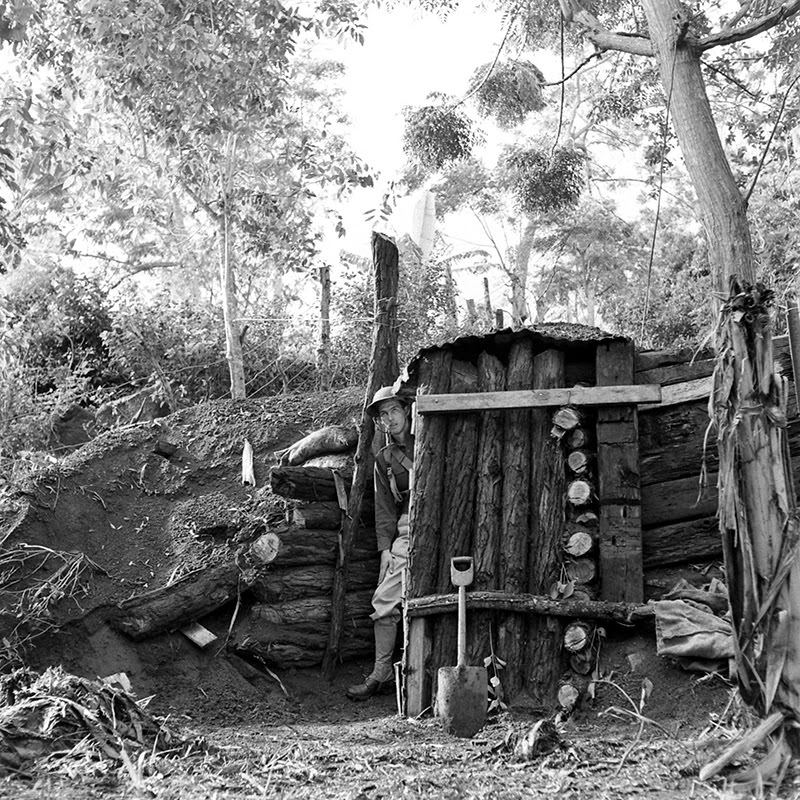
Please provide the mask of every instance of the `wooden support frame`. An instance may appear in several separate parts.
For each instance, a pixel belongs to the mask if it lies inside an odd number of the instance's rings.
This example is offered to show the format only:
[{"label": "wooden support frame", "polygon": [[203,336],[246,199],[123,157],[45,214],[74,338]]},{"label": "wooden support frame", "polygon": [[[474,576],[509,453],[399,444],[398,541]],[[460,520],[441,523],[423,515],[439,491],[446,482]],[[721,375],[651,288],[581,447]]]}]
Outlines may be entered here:
[{"label": "wooden support frame", "polygon": [[[569,618],[582,618],[606,620],[627,624],[653,621],[656,608],[651,604],[645,604],[564,598],[555,600],[550,597],[524,593],[510,593],[501,591],[485,590],[467,592],[466,597],[467,608],[473,610],[511,611],[521,613]],[[430,595],[407,600],[406,611],[407,617],[414,622],[435,615],[457,612],[458,594]]]},{"label": "wooden support frame", "polygon": [[623,405],[660,403],[662,399],[661,385],[657,384],[631,384],[621,385],[544,389],[533,389],[465,394],[465,393],[419,395],[416,399],[416,411],[420,414],[459,413],[509,409],[556,407],[568,405],[579,406]]},{"label": "wooden support frame", "polygon": [[[601,599],[609,601],[642,602],[644,587],[642,545],[640,470],[639,459],[638,412],[636,403],[598,408],[596,425],[598,482],[600,503],[599,524],[599,550]],[[596,375],[599,386],[627,385],[634,377],[634,345],[631,341],[599,342],[596,354]]]}]

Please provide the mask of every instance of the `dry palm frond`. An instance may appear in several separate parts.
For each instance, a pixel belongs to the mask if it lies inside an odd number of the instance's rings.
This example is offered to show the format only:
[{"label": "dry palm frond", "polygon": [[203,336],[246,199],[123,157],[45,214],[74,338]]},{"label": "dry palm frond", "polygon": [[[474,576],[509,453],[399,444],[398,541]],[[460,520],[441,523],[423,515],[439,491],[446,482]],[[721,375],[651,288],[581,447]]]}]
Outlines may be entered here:
[{"label": "dry palm frond", "polygon": [[135,764],[140,776],[147,756],[184,755],[203,748],[202,742],[183,740],[147,711],[133,695],[116,686],[75,676],[56,666],[39,675],[29,670],[17,670],[0,678],[0,775],[4,766],[18,769],[44,757],[49,770],[59,769],[62,764],[68,774],[76,761],[97,763],[106,760],[128,767]]},{"label": "dry palm frond", "polygon": [[[719,457],[718,490],[718,513],[729,589],[736,658],[736,678],[744,700],[765,716],[775,707],[781,710],[770,717],[779,727],[787,718],[800,722],[800,644],[791,622],[800,616],[800,528],[786,437],[786,385],[773,368],[771,317],[773,292],[759,284],[753,286],[731,279],[730,295],[722,309],[716,332],[717,357],[709,413],[716,428]],[[753,776],[740,776],[742,783],[755,779],[765,782],[776,775],[781,778],[788,755],[782,734]],[[710,774],[710,764],[700,776]],[[752,746],[746,736],[742,743]]]},{"label": "dry palm frond", "polygon": [[69,598],[77,603],[79,598],[87,593],[87,579],[92,573],[99,572],[107,574],[102,568],[83,553],[58,551],[41,545],[22,544],[0,553],[0,597],[6,614],[15,620],[12,630],[7,633],[0,646],[0,666],[5,667],[19,662],[19,654],[30,640],[47,631],[52,625],[52,611],[57,604]]}]

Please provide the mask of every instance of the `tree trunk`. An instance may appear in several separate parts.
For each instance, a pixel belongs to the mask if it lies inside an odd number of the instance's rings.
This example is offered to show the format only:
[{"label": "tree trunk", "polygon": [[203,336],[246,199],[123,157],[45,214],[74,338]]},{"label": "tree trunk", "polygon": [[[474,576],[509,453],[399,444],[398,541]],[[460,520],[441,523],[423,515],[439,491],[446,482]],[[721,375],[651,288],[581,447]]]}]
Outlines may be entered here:
[{"label": "tree trunk", "polygon": [[648,23],[650,38],[656,54],[670,113],[686,166],[697,195],[700,214],[707,237],[715,292],[727,293],[729,276],[736,275],[751,283],[755,281],[755,269],[752,245],[744,200],[737,186],[722,145],[708,99],[700,64],[700,55],[682,35],[690,21],[684,4],[678,0],[643,0],[642,4]]},{"label": "tree trunk", "polygon": [[320,292],[320,338],[317,353],[318,388],[324,391],[329,390],[331,386],[330,363],[330,315],[331,287],[330,266],[324,263],[319,270]]},{"label": "tree trunk", "polygon": [[218,227],[220,270],[220,280],[222,295],[223,316],[226,342],[226,357],[229,367],[231,398],[236,399],[244,399],[246,395],[238,304],[236,294],[235,270],[233,264],[233,252],[232,233],[227,203],[225,209],[219,218]]},{"label": "tree trunk", "polygon": [[226,357],[229,367],[231,395],[233,399],[245,399],[246,395],[239,314],[233,257],[233,236],[231,214],[233,173],[235,165],[236,141],[234,136],[229,135],[226,145],[224,169],[220,177],[220,193],[223,199],[223,209],[218,218],[218,241],[223,314],[226,342]]},{"label": "tree trunk", "polygon": [[528,220],[519,244],[514,261],[514,271],[511,277],[512,325],[517,326],[522,324],[528,319],[529,315],[526,299],[529,266],[536,230],[536,222]]},{"label": "tree trunk", "polygon": [[594,277],[589,265],[584,263],[583,269],[584,281],[584,290],[586,306],[586,325],[594,327],[596,323],[596,297]]}]

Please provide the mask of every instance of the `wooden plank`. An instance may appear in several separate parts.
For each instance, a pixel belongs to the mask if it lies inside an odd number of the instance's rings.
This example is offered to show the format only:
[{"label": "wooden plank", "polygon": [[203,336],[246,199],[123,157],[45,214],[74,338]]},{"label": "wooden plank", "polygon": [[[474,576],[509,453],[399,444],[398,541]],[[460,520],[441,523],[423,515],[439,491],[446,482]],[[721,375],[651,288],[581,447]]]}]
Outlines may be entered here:
[{"label": "wooden plank", "polygon": [[[692,348],[684,348],[676,350],[644,351],[636,354],[636,372],[637,378],[643,373],[653,369],[670,365],[684,365],[696,359],[710,360],[711,353],[707,350],[699,352]],[[788,335],[773,336],[773,355],[776,362],[781,362],[788,357],[789,349]],[[788,369],[792,369],[789,364]],[[783,374],[788,375],[785,371]]]},{"label": "wooden plank", "polygon": [[710,516],[716,513],[717,505],[717,473],[708,473],[705,488],[700,490],[699,471],[696,475],[649,485],[642,488],[642,524],[646,527],[653,527]]},{"label": "wooden plank", "polygon": [[713,388],[713,376],[710,376],[662,387],[662,396],[660,402],[653,403],[643,407],[642,411],[652,411],[679,404],[693,402],[699,400],[707,400]]},{"label": "wooden plank", "polygon": [[200,624],[196,622],[183,627],[180,632],[201,649],[203,649],[218,639],[218,636]]},{"label": "wooden plank", "polygon": [[[601,599],[612,601],[642,602],[644,589],[643,578],[641,524],[641,505],[639,475],[638,421],[636,405],[631,405],[597,409],[597,450],[598,490],[600,502],[599,525],[599,558],[601,581]],[[632,383],[634,368],[634,345],[628,341],[599,342],[596,353],[597,384],[601,386]]]},{"label": "wooden plank", "polygon": [[659,384],[663,387],[674,384],[683,383],[701,378],[707,377],[713,374],[716,361],[710,358],[645,370],[636,372],[635,377],[637,383],[648,384]]},{"label": "wooden plank", "polygon": [[667,350],[647,351],[637,353],[635,359],[635,369],[637,374],[648,370],[671,365],[683,365],[695,358],[701,356],[705,359],[710,357],[710,351],[703,351],[699,354],[695,348],[686,347],[677,350],[671,349]]},{"label": "wooden plank", "polygon": [[[553,599],[549,597],[525,593],[486,590],[466,592],[466,605],[468,610],[478,610],[511,611],[523,614],[548,615],[567,618],[586,618],[611,620],[623,623],[631,623],[652,620],[654,616],[654,606],[635,603],[615,602],[571,598]],[[407,615],[412,622],[434,615],[457,612],[458,594],[450,594],[426,596],[409,600],[407,604]]]},{"label": "wooden plank", "polygon": [[657,385],[631,385],[514,390],[473,394],[463,393],[422,395],[417,397],[417,413],[424,414],[479,412],[489,410],[557,407],[566,405],[583,406],[618,405],[659,403],[661,399],[661,387]]},{"label": "wooden plank", "polygon": [[[405,716],[414,718],[419,716],[430,706],[431,688],[431,674],[428,668],[431,646],[429,621],[423,617],[417,617],[411,618],[406,611],[406,621],[407,641],[403,666],[405,694]],[[413,601],[409,600],[406,605]]]},{"label": "wooden plank", "polygon": [[[704,458],[703,445],[704,435],[709,423],[707,403],[693,402],[661,409],[656,413],[639,412],[640,479],[642,487],[654,483],[698,475]],[[716,436],[712,432],[705,454],[708,469],[716,470],[717,459]]]},{"label": "wooden plank", "polygon": [[645,569],[649,569],[688,562],[718,559],[722,558],[722,542],[717,517],[713,515],[642,530],[643,562]]}]

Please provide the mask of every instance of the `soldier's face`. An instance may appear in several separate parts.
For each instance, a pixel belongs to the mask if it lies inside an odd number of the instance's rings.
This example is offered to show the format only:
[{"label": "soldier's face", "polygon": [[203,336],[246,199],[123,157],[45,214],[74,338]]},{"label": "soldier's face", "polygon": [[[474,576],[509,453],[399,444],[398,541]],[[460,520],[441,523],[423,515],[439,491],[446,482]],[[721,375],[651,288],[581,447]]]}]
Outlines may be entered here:
[{"label": "soldier's face", "polygon": [[400,435],[409,429],[410,423],[404,405],[395,399],[389,399],[380,404],[376,419],[380,429],[395,437]]}]

